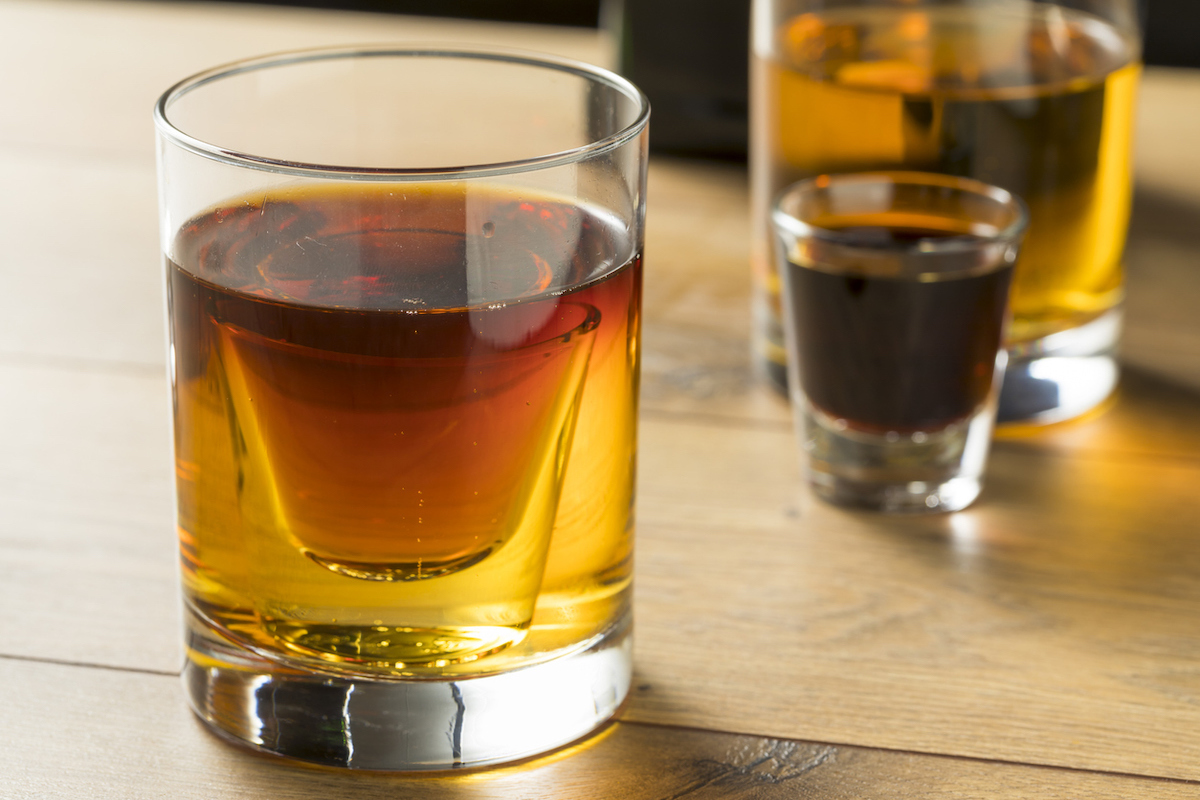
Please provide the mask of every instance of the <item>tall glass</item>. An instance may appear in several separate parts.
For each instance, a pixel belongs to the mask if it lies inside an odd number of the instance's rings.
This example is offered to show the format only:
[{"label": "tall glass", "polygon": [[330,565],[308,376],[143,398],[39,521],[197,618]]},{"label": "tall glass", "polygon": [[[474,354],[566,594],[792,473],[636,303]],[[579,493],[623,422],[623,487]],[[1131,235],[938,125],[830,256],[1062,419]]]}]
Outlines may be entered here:
[{"label": "tall glass", "polygon": [[1132,116],[1141,63],[1134,0],[943,0],[755,0],[752,39],[752,185],[757,357],[769,376],[782,387],[786,360],[781,329],[779,271],[773,259],[769,221],[771,203],[786,184],[820,174],[894,169],[919,170],[972,178],[1003,188],[1025,199],[1032,216],[1013,280],[1011,324],[1007,342],[1010,358],[1000,402],[1000,421],[1050,422],[1075,416],[1101,403],[1114,389],[1123,282],[1121,260],[1130,208]]},{"label": "tall glass", "polygon": [[494,763],[535,754],[582,737],[614,713],[627,694],[631,673],[629,615],[647,103],[635,86],[603,70],[564,60],[511,53],[372,47],[283,54],[217,68],[176,84],[157,103],[161,225],[170,331],[178,511],[187,629],[186,687],[195,712],[223,734],[272,753],[320,763],[371,769],[440,769]]}]

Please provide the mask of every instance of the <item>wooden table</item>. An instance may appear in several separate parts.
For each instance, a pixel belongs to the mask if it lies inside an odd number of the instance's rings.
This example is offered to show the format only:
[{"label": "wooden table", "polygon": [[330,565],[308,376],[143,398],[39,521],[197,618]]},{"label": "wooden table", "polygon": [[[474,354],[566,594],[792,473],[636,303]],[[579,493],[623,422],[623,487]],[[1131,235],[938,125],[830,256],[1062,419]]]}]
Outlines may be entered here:
[{"label": "wooden table", "polygon": [[637,564],[635,690],[621,720],[588,743],[521,765],[481,773],[418,778],[321,770],[259,757],[216,740],[186,710],[179,681],[180,651],[151,104],[163,87],[201,68],[251,54],[301,46],[402,39],[501,43],[606,62],[608,47],[595,32],[212,5],[22,0],[0,3],[0,511],[0,798],[609,797],[1200,797],[1200,190],[1200,74],[1151,69],[1145,79],[1139,134],[1139,190],[1129,252],[1129,300],[1122,390],[1108,412],[1085,421],[999,441],[986,490],[974,508],[956,515],[902,520],[840,510],[816,502],[802,486],[787,408],[754,380],[749,364],[747,189],[742,169],[660,159],[651,168]]}]

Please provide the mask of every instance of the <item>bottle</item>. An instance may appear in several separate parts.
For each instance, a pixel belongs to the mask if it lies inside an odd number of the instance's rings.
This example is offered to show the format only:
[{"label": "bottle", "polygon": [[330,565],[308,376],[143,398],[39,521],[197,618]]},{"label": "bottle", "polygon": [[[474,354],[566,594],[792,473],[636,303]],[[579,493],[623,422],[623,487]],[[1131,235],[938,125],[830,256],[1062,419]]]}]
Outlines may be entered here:
[{"label": "bottle", "polygon": [[650,99],[653,114],[650,150],[670,154],[745,161],[747,150],[749,26],[750,0],[608,0],[602,9],[603,26],[614,33],[618,48],[618,70],[642,89]]}]

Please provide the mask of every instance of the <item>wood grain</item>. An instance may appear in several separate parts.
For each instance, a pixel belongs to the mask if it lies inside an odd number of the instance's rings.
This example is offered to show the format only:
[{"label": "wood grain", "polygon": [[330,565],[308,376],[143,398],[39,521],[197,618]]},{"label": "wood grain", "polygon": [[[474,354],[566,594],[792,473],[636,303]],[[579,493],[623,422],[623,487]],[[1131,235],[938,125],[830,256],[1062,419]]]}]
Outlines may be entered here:
[{"label": "wood grain", "polygon": [[1145,796],[1172,798],[1200,798],[1200,785],[1143,779],[645,725],[616,723],[590,741],[524,764],[484,772],[416,777],[323,770],[255,755],[211,736],[184,706],[178,678],[0,660],[0,683],[27,689],[0,706],[0,795],[13,800],[69,798],[136,800],[165,797],[294,800],[323,797],[456,799],[625,798],[631,800],[833,798],[976,798],[1087,797],[1099,800]]},{"label": "wood grain", "polygon": [[611,47],[593,31],[545,26],[455,21],[387,15],[202,3],[162,3],[149,6],[139,2],[68,0],[5,0],[0,6],[0,66],[6,75],[23,75],[26,79],[4,81],[0,88],[0,144],[23,152],[66,151],[153,166],[154,130],[151,121],[152,105],[166,88],[189,75],[222,63],[282,50],[388,41],[431,41],[504,46],[554,53],[598,63],[608,62]]},{"label": "wood grain", "polygon": [[206,735],[186,712],[174,678],[41,663],[57,661],[168,673],[179,669],[177,600],[150,105],[165,85],[204,66],[267,50],[388,38],[491,42],[603,61],[607,44],[588,32],[274,9],[65,0],[0,1],[0,68],[23,79],[0,82],[0,168],[17,189],[0,198],[3,292],[0,298],[0,640],[0,664],[0,796],[204,797],[355,795],[703,797],[1197,796],[1191,785],[847,747],[857,745],[1200,780],[1200,627],[1200,268],[1200,175],[1192,145],[1200,131],[1200,74],[1150,69],[1141,107],[1141,173],[1129,249],[1129,294],[1122,391],[1106,414],[1034,432],[1008,431],[996,447],[984,496],[970,511],[947,517],[897,519],[850,513],[819,504],[803,489],[786,404],[755,378],[750,362],[747,192],[741,168],[657,159],[650,174],[637,571],[637,688],[623,724],[578,752],[496,772],[420,781],[299,770],[237,752]]},{"label": "wood grain", "polygon": [[[997,448],[986,493],[975,508],[955,516],[900,520],[843,512],[816,502],[802,489],[790,431],[650,416],[642,422],[636,641],[640,689],[629,711],[631,719],[760,734],[1178,777],[1200,778],[1200,748],[1179,733],[1200,724],[1200,652],[1193,632],[1200,593],[1199,461],[1186,458],[1052,457],[1011,442]],[[23,423],[10,440],[0,504],[8,524],[0,534],[3,605],[23,612],[0,619],[0,653],[167,671],[177,667],[176,596],[166,453],[165,390],[158,377],[12,365],[3,371],[0,412]]]},{"label": "wood grain", "polygon": [[157,375],[165,375],[161,253],[158,243],[154,163],[128,163],[68,152],[23,151],[7,145],[0,148],[0,174],[23,191],[0,193],[0,234],[3,238],[5,291],[0,294],[0,360],[36,363],[59,359],[76,365],[81,361],[110,364],[119,371],[134,365],[149,365]]},{"label": "wood grain", "polygon": [[1181,777],[1199,778],[1200,753],[1177,734],[1200,723],[1200,647],[1195,636],[1195,610],[1200,599],[1199,461],[1095,457],[1061,458],[1007,444],[997,447],[984,497],[967,512],[944,517],[899,519],[842,511],[817,502],[800,489],[788,433],[665,422],[644,426],[637,585],[637,661],[641,685],[629,710],[632,719],[772,735]]},{"label": "wood grain", "polygon": [[176,671],[182,663],[179,631],[178,558],[173,535],[173,484],[169,445],[169,408],[166,381],[159,368],[131,374],[87,370],[77,364],[25,365],[0,364],[0,417],[5,427],[0,462],[0,621],[0,653],[86,663]]}]

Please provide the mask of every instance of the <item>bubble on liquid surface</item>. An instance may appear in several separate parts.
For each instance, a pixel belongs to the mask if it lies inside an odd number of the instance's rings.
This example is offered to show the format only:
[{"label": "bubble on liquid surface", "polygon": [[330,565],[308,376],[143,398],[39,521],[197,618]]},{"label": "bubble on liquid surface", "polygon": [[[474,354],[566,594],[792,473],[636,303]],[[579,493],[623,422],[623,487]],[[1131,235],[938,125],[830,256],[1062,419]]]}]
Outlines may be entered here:
[{"label": "bubble on liquid surface", "polygon": [[491,238],[495,231],[495,226],[493,222],[489,221],[483,224],[482,229],[483,234],[485,238]]}]

